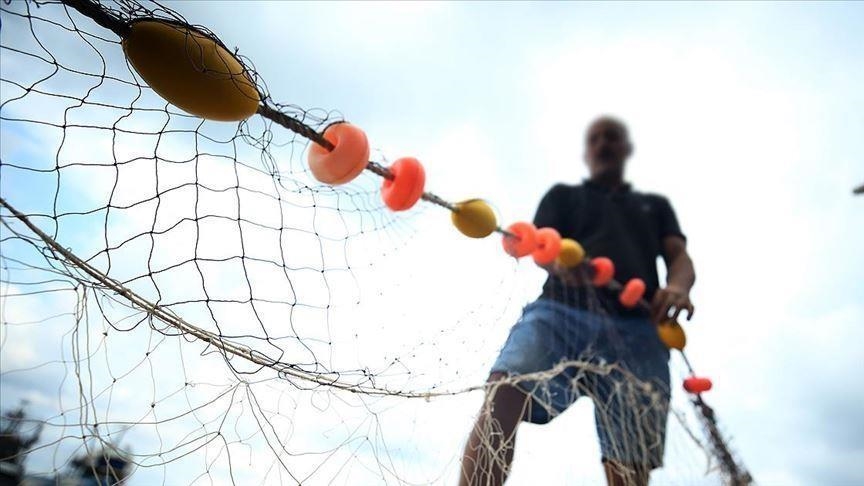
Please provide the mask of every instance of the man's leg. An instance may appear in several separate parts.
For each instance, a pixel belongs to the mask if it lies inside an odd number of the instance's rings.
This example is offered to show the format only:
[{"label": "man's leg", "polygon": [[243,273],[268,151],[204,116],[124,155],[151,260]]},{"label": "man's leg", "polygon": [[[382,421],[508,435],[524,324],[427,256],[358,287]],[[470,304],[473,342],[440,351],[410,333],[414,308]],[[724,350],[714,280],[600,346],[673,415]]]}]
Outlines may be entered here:
[{"label": "man's leg", "polygon": [[[498,486],[503,484],[509,472],[510,465],[513,459],[517,427],[525,413],[530,399],[524,392],[509,384],[492,386],[488,392],[463,453],[460,486],[470,486],[489,485]],[[492,384],[505,378],[504,373],[492,373],[487,381]]]},{"label": "man's leg", "polygon": [[647,486],[649,481],[650,472],[650,468],[629,466],[623,465],[613,461],[603,461],[608,486]]},{"label": "man's leg", "polygon": [[652,469],[662,466],[670,396],[668,360],[669,352],[658,338],[654,325],[646,319],[630,320],[612,320],[613,330],[607,333],[599,347],[610,362],[618,362],[619,368],[604,376],[596,376],[591,382],[595,408],[595,417],[607,481],[610,486],[647,486]]}]

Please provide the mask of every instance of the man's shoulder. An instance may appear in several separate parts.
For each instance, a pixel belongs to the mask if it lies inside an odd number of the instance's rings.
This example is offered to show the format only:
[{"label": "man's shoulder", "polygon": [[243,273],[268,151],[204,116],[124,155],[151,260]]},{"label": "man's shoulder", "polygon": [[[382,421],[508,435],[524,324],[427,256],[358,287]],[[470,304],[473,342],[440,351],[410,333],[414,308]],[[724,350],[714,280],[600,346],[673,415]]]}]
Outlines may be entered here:
[{"label": "man's shoulder", "polygon": [[581,190],[583,186],[580,184],[571,184],[559,182],[551,186],[547,193],[549,195],[552,197],[563,197],[572,194]]},{"label": "man's shoulder", "polygon": [[584,185],[580,184],[575,184],[562,182],[558,182],[553,184],[550,190],[568,190],[581,188]]},{"label": "man's shoulder", "polygon": [[661,214],[667,214],[674,211],[672,205],[667,197],[661,194],[652,192],[642,192],[632,191],[631,193],[635,198],[635,202],[646,211]]},{"label": "man's shoulder", "polygon": [[548,192],[564,193],[571,194],[590,190],[590,186],[584,182],[575,183],[559,182],[551,186]]},{"label": "man's shoulder", "polygon": [[651,202],[662,204],[669,204],[669,199],[665,196],[661,194],[653,192],[649,192],[635,191],[631,191],[633,195],[646,201]]}]

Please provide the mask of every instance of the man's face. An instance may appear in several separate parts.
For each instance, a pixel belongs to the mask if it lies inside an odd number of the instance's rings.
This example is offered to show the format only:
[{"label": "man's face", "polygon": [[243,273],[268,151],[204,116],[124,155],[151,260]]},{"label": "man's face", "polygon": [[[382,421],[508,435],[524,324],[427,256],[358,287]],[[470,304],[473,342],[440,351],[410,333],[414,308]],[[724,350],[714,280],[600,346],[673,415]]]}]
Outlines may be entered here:
[{"label": "man's face", "polygon": [[588,166],[590,175],[594,177],[612,174],[623,174],[625,162],[631,153],[632,147],[625,128],[615,121],[600,119],[591,125],[586,136],[585,160]]}]

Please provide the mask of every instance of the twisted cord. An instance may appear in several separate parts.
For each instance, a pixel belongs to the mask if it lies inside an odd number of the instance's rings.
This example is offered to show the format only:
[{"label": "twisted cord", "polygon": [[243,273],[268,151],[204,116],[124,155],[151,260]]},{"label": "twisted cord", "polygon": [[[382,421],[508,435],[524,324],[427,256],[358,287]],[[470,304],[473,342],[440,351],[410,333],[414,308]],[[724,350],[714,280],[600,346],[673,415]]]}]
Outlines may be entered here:
[{"label": "twisted cord", "polygon": [[112,31],[119,37],[124,38],[129,34],[131,30],[129,24],[109,10],[103,7],[97,2],[93,0],[62,0],[66,5],[73,8],[83,15],[87,16],[102,27]]}]

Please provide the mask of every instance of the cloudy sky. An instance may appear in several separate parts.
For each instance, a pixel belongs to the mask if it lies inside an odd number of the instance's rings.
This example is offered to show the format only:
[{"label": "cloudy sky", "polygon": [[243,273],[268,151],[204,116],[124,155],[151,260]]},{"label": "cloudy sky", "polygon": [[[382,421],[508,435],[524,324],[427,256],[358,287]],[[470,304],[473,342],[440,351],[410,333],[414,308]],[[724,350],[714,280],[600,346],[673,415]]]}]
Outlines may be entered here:
[{"label": "cloudy sky", "polygon": [[[864,7],[856,3],[732,4],[454,3],[265,3],[199,2],[170,4],[194,24],[204,25],[252,60],[276,101],[335,110],[365,129],[373,145],[389,158],[412,154],[426,163],[429,189],[449,199],[484,197],[492,201],[505,221],[530,218],[543,192],[555,182],[577,182],[586,175],[581,160],[583,130],[592,117],[609,112],[628,121],[636,148],[627,176],[638,189],[666,194],[676,208],[699,276],[692,296],[698,312],[689,326],[688,356],[699,371],[713,378],[716,387],[708,397],[746,465],[761,484],[861,484],[864,455],[864,390],[857,372],[864,363],[864,251],[864,197],[853,198],[850,189],[864,181],[864,40]],[[436,321],[429,329],[448,333],[412,365],[418,367],[433,356],[447,355],[450,366],[437,379],[442,383],[478,383],[522,305],[537,295],[543,275],[536,269],[501,258],[497,241],[465,241],[452,231],[438,208],[430,207],[403,222],[412,236],[397,235],[398,248],[375,266],[375,276],[358,272],[367,314],[384,323],[364,335],[385,355],[388,335],[400,350],[419,338],[401,335],[394,323]],[[534,478],[589,484],[600,475],[589,406],[582,404],[547,427],[526,427],[520,438],[513,484],[527,484]],[[458,449],[481,398],[476,394],[422,405],[393,405],[394,423],[409,418],[413,432],[393,431],[394,442],[413,443],[409,460],[425,460],[451,480]],[[382,312],[374,289],[381,284],[396,305]],[[672,470],[677,457],[688,456],[683,439],[665,458]],[[659,476],[658,483],[686,483],[687,479]],[[421,438],[444,449],[431,451],[417,444]],[[355,321],[360,329],[371,326],[369,317]],[[469,378],[453,378],[461,364]]]}]

